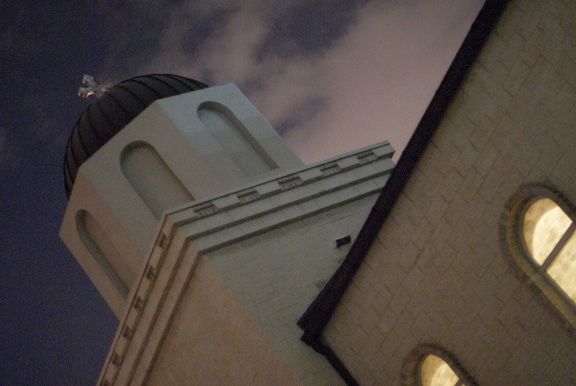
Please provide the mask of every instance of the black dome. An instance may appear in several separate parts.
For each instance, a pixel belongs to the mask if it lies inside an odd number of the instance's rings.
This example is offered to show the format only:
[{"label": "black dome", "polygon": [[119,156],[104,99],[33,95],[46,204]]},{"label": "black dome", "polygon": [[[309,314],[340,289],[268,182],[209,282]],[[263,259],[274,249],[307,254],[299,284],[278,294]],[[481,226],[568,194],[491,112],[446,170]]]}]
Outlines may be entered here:
[{"label": "black dome", "polygon": [[175,75],[165,74],[150,74],[152,75],[139,76],[123,81],[109,89],[85,110],[78,119],[68,140],[64,161],[65,194],[69,197],[80,165],[84,162],[148,106],[156,100],[209,87],[198,81]]}]

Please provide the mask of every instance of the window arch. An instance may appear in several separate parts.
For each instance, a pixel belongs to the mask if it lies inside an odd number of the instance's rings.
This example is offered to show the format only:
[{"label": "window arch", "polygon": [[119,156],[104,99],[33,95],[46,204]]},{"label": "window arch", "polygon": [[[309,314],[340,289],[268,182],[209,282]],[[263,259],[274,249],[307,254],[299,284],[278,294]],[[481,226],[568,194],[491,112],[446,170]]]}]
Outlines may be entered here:
[{"label": "window arch", "polygon": [[576,225],[567,213],[552,199],[545,197],[539,197],[527,207],[523,217],[523,236],[525,247],[532,258],[565,293],[572,301],[576,300],[576,239],[575,234]]},{"label": "window arch", "polygon": [[437,355],[431,354],[425,356],[420,365],[419,372],[420,384],[423,386],[457,386],[462,385],[460,378],[447,362]]},{"label": "window arch", "polygon": [[402,376],[402,384],[406,386],[476,386],[477,384],[471,376],[469,376],[454,357],[446,351],[434,345],[425,344],[417,347],[411,351],[404,361]]},{"label": "window arch", "polygon": [[551,189],[540,185],[522,186],[508,205],[507,220],[505,224],[505,234],[507,245],[515,264],[522,272],[572,325],[576,327],[576,227],[575,214],[571,206],[562,196]]}]

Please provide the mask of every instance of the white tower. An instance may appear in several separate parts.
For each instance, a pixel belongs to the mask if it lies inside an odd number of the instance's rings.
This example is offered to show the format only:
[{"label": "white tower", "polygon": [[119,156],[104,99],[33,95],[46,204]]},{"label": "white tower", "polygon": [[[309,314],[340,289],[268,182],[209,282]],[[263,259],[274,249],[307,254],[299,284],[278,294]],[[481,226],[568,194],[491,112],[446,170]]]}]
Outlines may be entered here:
[{"label": "white tower", "polygon": [[[208,88],[199,82],[171,75],[151,75],[131,79],[112,87],[81,115],[69,140],[65,164],[66,187],[70,198],[61,230],[61,237],[122,322],[101,375],[101,383],[158,383],[169,372],[175,385],[207,371],[224,384],[248,382],[257,375],[267,383],[282,379],[284,384],[339,379],[320,357],[299,341],[296,321],[343,258],[348,244],[356,235],[393,167],[391,148],[387,142],[305,167],[234,84]],[[204,337],[211,342],[224,334],[226,342],[207,349],[201,342]],[[264,346],[267,356],[251,360],[254,350]],[[245,379],[232,370],[239,365],[246,368]],[[241,330],[233,326],[231,319],[243,320]],[[219,364],[209,372],[203,368],[207,362]],[[197,367],[182,359],[183,352]]]}]

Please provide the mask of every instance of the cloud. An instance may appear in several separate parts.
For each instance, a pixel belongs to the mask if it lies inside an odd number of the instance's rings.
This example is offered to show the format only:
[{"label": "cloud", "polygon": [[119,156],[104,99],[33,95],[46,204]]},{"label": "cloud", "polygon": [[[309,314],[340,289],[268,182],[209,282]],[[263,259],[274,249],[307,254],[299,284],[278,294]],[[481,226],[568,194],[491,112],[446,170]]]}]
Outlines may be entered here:
[{"label": "cloud", "polygon": [[350,32],[313,64],[313,78],[321,77],[321,88],[329,100],[328,107],[322,110],[312,119],[298,128],[287,133],[286,139],[305,160],[315,161],[379,141],[389,140],[397,150],[403,149],[428,104],[481,5],[481,1],[451,1],[435,2],[420,1],[402,4],[372,3],[360,10]]},{"label": "cloud", "polygon": [[[281,133],[293,149],[308,163],[387,139],[398,149],[403,149],[484,0],[446,0],[431,2],[425,0],[357,2],[351,9],[331,11],[329,7],[316,10],[313,0],[296,8],[288,2],[274,2],[261,0],[238,3],[229,1],[198,1],[175,8],[161,33],[153,56],[140,64],[138,72],[173,72],[217,84],[235,82]],[[299,35],[289,28],[285,34],[276,33],[282,19],[303,30]],[[318,15],[306,22],[326,24],[320,27],[305,24],[301,15],[315,10]],[[203,38],[195,40],[191,30]]]}]

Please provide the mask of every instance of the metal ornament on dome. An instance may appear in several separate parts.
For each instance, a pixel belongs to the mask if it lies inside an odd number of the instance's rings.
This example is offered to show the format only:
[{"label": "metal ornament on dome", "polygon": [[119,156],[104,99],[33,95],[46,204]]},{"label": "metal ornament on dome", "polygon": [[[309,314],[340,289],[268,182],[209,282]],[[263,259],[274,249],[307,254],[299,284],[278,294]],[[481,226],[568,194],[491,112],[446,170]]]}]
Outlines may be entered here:
[{"label": "metal ornament on dome", "polygon": [[96,98],[79,117],[69,137],[64,158],[64,178],[66,194],[69,198],[79,167],[138,115],[152,103],[157,100],[209,87],[205,84],[192,79],[170,74],[149,74],[128,79],[110,87],[105,84],[98,85],[91,75],[83,75],[83,86],[79,90],[79,96],[87,98],[93,94]]},{"label": "metal ornament on dome", "polygon": [[78,96],[83,100],[85,100],[91,96],[95,96],[98,97],[102,95],[112,86],[106,83],[98,84],[95,80],[93,76],[87,74],[83,74],[82,85],[78,91]]}]

